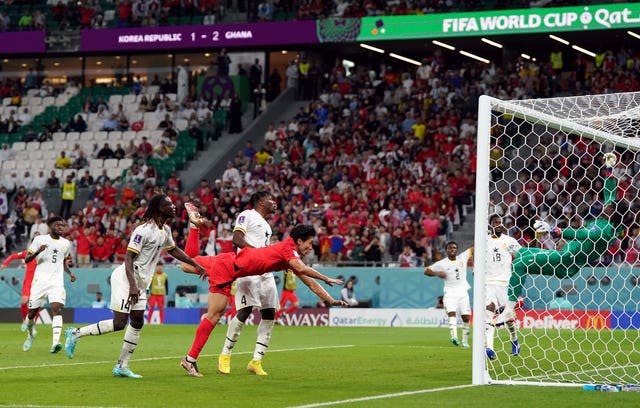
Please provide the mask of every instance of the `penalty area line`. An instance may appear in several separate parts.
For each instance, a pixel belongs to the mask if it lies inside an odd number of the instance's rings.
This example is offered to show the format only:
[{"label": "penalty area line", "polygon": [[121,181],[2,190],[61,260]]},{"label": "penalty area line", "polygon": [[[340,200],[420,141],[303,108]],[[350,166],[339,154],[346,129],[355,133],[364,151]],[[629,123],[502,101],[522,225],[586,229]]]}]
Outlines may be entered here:
[{"label": "penalty area line", "polygon": [[[98,361],[76,362],[52,364],[48,363],[44,364],[36,365],[14,366],[0,367],[0,371],[8,370],[41,368],[73,366],[106,364],[108,363],[113,364],[115,360],[107,360],[105,361]],[[269,350],[269,353],[307,351],[333,349],[347,348],[356,347],[353,345],[336,345],[334,346],[319,346],[315,347],[293,348]],[[183,355],[174,356],[154,357],[142,358],[131,360],[135,362],[165,360],[172,359],[179,359],[184,357],[184,353]],[[233,353],[240,355],[253,354],[253,350]],[[200,357],[215,357],[219,354],[201,354]]]},{"label": "penalty area line", "polygon": [[324,402],[288,407],[289,408],[312,408],[360,402],[408,396],[413,395],[433,393],[467,388],[477,386],[472,384],[461,385],[444,387],[412,391],[408,391],[396,393],[386,394],[364,397]]}]

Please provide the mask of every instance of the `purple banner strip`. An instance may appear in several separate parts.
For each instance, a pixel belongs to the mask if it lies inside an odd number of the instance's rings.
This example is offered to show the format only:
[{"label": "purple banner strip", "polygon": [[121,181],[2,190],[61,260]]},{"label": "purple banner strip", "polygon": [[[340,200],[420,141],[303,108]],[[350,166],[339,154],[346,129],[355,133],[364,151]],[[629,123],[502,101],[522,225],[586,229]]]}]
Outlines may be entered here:
[{"label": "purple banner strip", "polygon": [[0,54],[10,54],[33,53],[44,53],[46,49],[45,35],[45,31],[22,31],[20,32],[0,32]]},{"label": "purple banner strip", "polygon": [[85,29],[81,31],[81,51],[102,51],[135,50],[193,48],[210,48],[267,45],[310,44],[318,43],[315,20],[297,21],[272,23],[244,24],[227,24],[133,28],[111,29]]}]

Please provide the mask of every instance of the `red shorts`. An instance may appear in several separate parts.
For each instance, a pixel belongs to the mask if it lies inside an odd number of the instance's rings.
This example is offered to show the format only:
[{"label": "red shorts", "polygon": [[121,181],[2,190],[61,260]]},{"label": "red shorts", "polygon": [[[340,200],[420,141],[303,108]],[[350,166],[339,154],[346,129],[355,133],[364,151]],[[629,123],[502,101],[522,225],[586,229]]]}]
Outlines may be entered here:
[{"label": "red shorts", "polygon": [[235,253],[224,253],[216,256],[197,256],[194,260],[204,268],[208,274],[209,288],[209,293],[219,293],[230,297],[230,292],[233,281],[236,279],[236,272],[234,267]]},{"label": "red shorts", "polygon": [[283,289],[281,294],[280,305],[281,308],[285,306],[287,302],[296,303],[298,302],[298,298],[295,292],[295,291]]},{"label": "red shorts", "polygon": [[164,308],[165,302],[165,295],[150,295],[148,300],[147,303],[148,307],[153,307]]}]

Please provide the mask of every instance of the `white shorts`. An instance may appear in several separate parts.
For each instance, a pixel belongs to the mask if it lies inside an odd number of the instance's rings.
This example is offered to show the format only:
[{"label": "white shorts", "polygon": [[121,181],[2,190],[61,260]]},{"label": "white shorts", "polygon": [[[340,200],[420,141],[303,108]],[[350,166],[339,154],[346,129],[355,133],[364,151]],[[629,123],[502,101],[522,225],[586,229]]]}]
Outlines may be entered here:
[{"label": "white shorts", "polygon": [[488,305],[492,303],[494,304],[497,310],[499,307],[506,306],[507,302],[507,296],[508,286],[492,284],[486,284],[485,300],[486,298],[485,304]]},{"label": "white shorts", "polygon": [[277,309],[279,304],[276,284],[273,275],[268,276],[252,276],[236,279],[235,307],[239,310],[250,306],[262,309],[272,308]]},{"label": "white shorts", "polygon": [[60,303],[64,306],[66,299],[66,292],[64,286],[42,283],[44,284],[36,284],[32,286],[28,303],[28,308],[31,309],[41,308],[45,306],[48,300],[49,304],[54,303]]},{"label": "white shorts", "polygon": [[128,300],[129,296],[129,283],[127,279],[124,265],[120,265],[112,272],[110,280],[111,287],[110,310],[128,314],[133,310],[146,310],[147,299],[146,288],[138,287],[139,291],[139,296],[138,301],[135,305],[130,305]]},{"label": "white shorts", "polygon": [[444,308],[447,314],[453,312],[458,313],[461,315],[470,315],[471,313],[470,303],[468,293],[457,293],[445,294],[443,298],[443,302]]}]

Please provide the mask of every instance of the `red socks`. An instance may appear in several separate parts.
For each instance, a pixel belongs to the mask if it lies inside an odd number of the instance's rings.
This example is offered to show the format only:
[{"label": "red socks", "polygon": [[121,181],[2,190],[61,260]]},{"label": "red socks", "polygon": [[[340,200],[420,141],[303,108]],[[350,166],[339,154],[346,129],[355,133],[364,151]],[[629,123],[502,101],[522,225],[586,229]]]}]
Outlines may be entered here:
[{"label": "red socks", "polygon": [[185,252],[187,256],[193,258],[199,255],[200,251],[200,245],[199,228],[190,227],[185,248]]},{"label": "red socks", "polygon": [[197,359],[208,339],[215,326],[206,318],[202,319],[196,331],[196,335],[193,343],[189,352],[188,351],[188,356],[194,359]]}]

